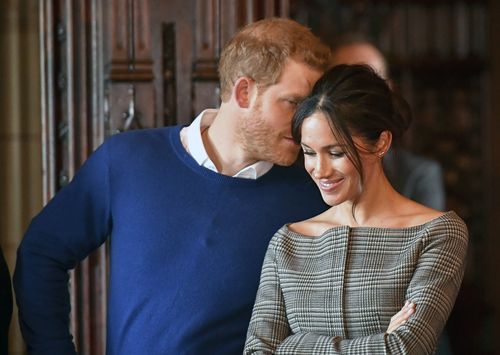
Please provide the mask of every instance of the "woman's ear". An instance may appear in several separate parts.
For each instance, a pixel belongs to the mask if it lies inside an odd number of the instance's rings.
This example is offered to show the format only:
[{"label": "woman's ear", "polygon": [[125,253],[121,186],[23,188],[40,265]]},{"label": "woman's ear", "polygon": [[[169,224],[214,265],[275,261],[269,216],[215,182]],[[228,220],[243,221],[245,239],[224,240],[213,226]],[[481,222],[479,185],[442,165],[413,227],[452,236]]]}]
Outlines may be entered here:
[{"label": "woman's ear", "polygon": [[384,156],[390,148],[391,147],[392,139],[392,134],[391,132],[386,130],[381,133],[378,140],[376,144],[376,153],[380,158]]},{"label": "woman's ear", "polygon": [[253,93],[256,88],[255,82],[248,77],[243,76],[243,77],[238,78],[234,85],[233,92],[236,101],[241,108],[248,108],[251,104]]}]

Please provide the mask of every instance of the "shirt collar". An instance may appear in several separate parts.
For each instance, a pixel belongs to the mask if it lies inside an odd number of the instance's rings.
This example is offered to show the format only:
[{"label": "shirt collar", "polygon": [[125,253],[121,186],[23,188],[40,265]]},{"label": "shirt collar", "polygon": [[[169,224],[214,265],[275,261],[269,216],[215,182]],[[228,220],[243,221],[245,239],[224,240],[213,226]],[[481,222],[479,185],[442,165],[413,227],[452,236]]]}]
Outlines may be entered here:
[{"label": "shirt collar", "polygon": [[[214,109],[207,109],[200,113],[190,125],[183,130],[181,131],[181,140],[186,141],[186,148],[195,161],[200,165],[213,171],[218,172],[214,164],[209,157],[203,144],[202,136],[202,132],[211,125],[218,111]],[[232,177],[256,179],[262,176],[266,173],[273,167],[273,163],[265,161],[259,161],[242,169]]]}]

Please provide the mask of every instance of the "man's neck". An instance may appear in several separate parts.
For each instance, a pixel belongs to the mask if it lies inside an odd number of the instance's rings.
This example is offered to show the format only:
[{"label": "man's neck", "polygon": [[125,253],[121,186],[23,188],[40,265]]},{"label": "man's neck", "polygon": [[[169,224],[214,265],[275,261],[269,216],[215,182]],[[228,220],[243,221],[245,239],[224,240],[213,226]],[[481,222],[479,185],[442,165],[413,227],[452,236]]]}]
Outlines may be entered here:
[{"label": "man's neck", "polygon": [[256,159],[251,159],[245,151],[239,137],[238,126],[239,128],[239,118],[236,113],[224,107],[223,105],[216,116],[212,125],[203,132],[202,136],[202,140],[208,156],[221,174],[232,176],[244,168],[256,162]]}]

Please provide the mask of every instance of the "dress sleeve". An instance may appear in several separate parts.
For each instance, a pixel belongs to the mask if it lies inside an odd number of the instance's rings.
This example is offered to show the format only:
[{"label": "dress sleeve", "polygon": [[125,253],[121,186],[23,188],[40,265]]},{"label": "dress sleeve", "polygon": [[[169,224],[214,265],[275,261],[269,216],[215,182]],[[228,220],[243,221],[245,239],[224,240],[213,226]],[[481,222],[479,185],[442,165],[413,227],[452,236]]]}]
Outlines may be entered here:
[{"label": "dress sleeve", "polygon": [[247,335],[244,354],[274,354],[279,344],[283,342],[291,333],[290,327],[287,318],[282,290],[280,284],[273,241],[271,241],[265,256],[261,274],[260,282]]},{"label": "dress sleeve", "polygon": [[268,252],[267,265],[263,272],[261,282],[247,338],[245,354],[343,354],[372,354],[376,353],[405,354],[432,354],[435,350],[438,338],[452,310],[464,274],[468,236],[465,224],[457,218],[444,221],[428,230],[417,266],[405,296],[416,304],[416,312],[406,323],[390,334],[383,333],[351,339],[310,333],[291,333],[286,317],[284,302],[276,272],[276,266],[272,264],[272,252]]},{"label": "dress sleeve", "polygon": [[18,249],[14,283],[22,333],[30,354],[76,354],[69,328],[70,301],[68,287],[68,271],[104,242],[111,231],[111,219],[109,189],[108,148],[106,143],[93,153],[74,177],[71,183],[58,192],[55,196],[31,222]]},{"label": "dress sleeve", "polygon": [[440,223],[430,226],[422,240],[422,252],[409,286],[407,290],[406,299],[413,301],[416,305],[416,313],[404,324],[386,338],[387,347],[391,353],[420,354],[428,354],[434,352],[439,337],[451,312],[461,285],[464,272],[468,241],[467,226],[456,216],[451,218],[445,218]]}]

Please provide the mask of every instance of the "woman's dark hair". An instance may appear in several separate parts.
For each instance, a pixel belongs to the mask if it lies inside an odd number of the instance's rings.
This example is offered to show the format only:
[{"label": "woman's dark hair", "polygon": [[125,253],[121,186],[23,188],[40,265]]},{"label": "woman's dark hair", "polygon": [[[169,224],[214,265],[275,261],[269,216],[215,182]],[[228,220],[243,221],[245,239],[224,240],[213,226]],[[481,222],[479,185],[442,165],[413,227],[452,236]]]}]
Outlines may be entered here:
[{"label": "woman's dark hair", "polygon": [[369,144],[375,144],[383,131],[390,131],[394,142],[398,142],[411,123],[410,111],[407,102],[401,97],[392,91],[388,83],[374,72],[368,65],[349,65],[341,64],[326,71],[314,86],[311,94],[299,105],[293,119],[292,132],[294,140],[300,144],[301,138],[301,128],[305,119],[317,112],[322,112],[327,118],[333,133],[338,142],[345,147],[344,152],[358,172],[363,183],[363,171],[360,156],[352,137],[356,136],[360,137]]}]

